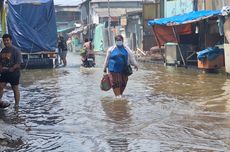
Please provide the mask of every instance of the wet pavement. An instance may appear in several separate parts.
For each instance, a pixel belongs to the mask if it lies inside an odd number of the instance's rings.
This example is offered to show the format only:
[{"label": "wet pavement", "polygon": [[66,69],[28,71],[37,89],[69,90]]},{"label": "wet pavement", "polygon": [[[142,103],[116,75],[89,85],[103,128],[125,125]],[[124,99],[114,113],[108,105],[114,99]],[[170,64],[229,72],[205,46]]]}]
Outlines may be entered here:
[{"label": "wet pavement", "polygon": [[12,101],[12,106],[6,109],[0,111],[1,124],[0,137],[0,151],[37,152],[43,151],[86,152],[165,152],[169,151],[182,152],[200,151],[203,152],[230,152],[230,79],[226,79],[226,75],[221,73],[217,74],[205,74],[197,70],[193,69],[166,67],[160,64],[152,64],[146,63],[140,64],[140,69],[130,77],[123,99],[119,100],[115,99],[111,90],[107,92],[101,91],[99,85],[103,73],[102,64],[105,56],[97,56],[97,66],[93,69],[80,68],[80,56],[74,53],[68,53],[68,66],[64,68],[36,70],[23,70],[20,88],[21,92],[21,98],[20,107],[17,111],[13,107],[13,94],[11,90],[7,89],[3,98]]}]

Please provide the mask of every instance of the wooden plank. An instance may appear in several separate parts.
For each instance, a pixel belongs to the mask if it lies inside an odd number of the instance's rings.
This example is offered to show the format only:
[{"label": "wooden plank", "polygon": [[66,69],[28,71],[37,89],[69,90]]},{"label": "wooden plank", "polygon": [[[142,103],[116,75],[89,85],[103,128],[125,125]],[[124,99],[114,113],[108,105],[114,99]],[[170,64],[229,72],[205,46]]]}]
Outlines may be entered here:
[{"label": "wooden plank", "polygon": [[137,52],[140,52],[141,54],[146,56],[146,53],[140,49],[138,48],[137,47]]},{"label": "wooden plank", "polygon": [[225,36],[229,44],[230,42],[230,18],[227,18],[225,21],[224,26],[224,30]]}]

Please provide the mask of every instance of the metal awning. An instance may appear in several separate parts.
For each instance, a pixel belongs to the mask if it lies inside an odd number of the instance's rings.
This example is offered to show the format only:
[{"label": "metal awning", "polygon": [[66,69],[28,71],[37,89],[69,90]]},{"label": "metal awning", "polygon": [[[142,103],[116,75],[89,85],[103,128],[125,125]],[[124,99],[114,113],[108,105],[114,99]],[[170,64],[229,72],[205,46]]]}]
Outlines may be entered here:
[{"label": "metal awning", "polygon": [[70,30],[72,30],[76,27],[70,27],[66,28],[62,28],[57,30],[58,33],[63,32]]}]

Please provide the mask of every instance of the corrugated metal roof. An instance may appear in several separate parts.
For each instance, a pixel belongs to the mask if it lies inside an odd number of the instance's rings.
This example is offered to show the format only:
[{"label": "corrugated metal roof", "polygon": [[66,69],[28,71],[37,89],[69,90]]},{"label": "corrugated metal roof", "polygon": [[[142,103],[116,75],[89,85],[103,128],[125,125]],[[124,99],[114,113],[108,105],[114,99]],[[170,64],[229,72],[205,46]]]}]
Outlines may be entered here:
[{"label": "corrugated metal roof", "polygon": [[[76,6],[88,0],[54,0],[54,5],[65,6]],[[153,0],[109,0],[109,2],[156,2]],[[108,2],[108,0],[91,0],[91,3],[106,2]]]},{"label": "corrugated metal roof", "polygon": [[[110,8],[110,16],[115,16],[113,17],[118,16],[119,16],[123,15],[127,13],[133,12],[140,11],[143,9],[141,8]],[[95,12],[97,13],[99,17],[107,17],[109,16],[108,9],[109,8],[95,8]]]},{"label": "corrugated metal roof", "polygon": [[[154,0],[109,0],[109,2],[154,2]],[[108,2],[108,0],[91,0],[91,3],[100,2]]]},{"label": "corrugated metal roof", "polygon": [[[129,1],[134,2],[142,2],[142,0],[109,0],[109,2],[127,2],[125,1],[131,2]],[[108,0],[93,0],[91,1],[92,3],[97,2],[108,2]]]},{"label": "corrugated metal roof", "polygon": [[87,0],[54,0],[54,5],[63,6],[77,6],[82,3],[86,1]]}]

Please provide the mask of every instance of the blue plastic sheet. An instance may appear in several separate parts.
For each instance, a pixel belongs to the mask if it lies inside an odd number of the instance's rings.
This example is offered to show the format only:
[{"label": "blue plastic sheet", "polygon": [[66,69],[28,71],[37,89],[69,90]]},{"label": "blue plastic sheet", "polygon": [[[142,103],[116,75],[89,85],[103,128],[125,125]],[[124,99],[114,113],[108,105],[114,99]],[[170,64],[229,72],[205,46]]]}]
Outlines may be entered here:
[{"label": "blue plastic sheet", "polygon": [[217,47],[211,48],[213,47],[210,47],[201,51],[197,52],[197,56],[198,60],[204,60],[206,58],[209,60],[213,60],[220,55],[223,55],[224,53],[224,49],[221,49]]},{"label": "blue plastic sheet", "polygon": [[[8,4],[9,4],[9,8],[7,17],[8,27],[9,33],[12,35],[13,39],[13,44],[18,47],[24,52],[31,53],[43,51],[55,51],[56,47],[57,39],[57,31],[55,15],[53,0],[39,0],[35,0],[36,3],[12,3],[12,0],[10,0]],[[38,4],[38,1],[42,2]],[[29,0],[32,1],[34,0]]]},{"label": "blue plastic sheet", "polygon": [[193,11],[189,13],[185,13],[185,14],[173,16],[168,18],[164,18],[153,20],[148,21],[148,25],[151,26],[155,24],[162,25],[176,25],[185,24],[191,22],[199,21],[200,20],[214,16],[220,15],[221,13],[221,11],[219,10],[204,10],[200,11]]}]

